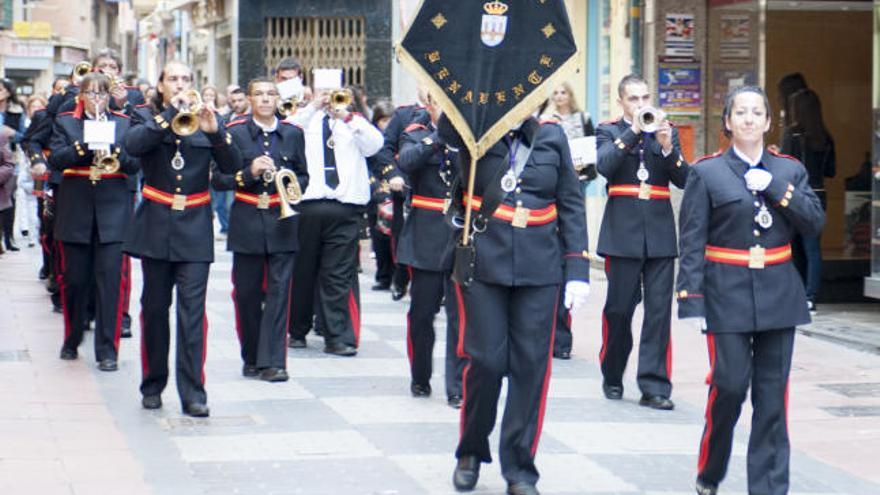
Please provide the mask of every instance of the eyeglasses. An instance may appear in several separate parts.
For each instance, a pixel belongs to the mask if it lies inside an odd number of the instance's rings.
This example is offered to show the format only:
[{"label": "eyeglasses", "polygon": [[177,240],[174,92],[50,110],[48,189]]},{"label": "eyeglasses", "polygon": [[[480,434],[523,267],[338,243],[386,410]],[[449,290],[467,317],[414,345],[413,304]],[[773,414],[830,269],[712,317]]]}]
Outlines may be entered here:
[{"label": "eyeglasses", "polygon": [[109,93],[101,91],[102,92],[96,91],[85,91],[83,94],[88,98],[92,99],[103,98],[108,97]]}]

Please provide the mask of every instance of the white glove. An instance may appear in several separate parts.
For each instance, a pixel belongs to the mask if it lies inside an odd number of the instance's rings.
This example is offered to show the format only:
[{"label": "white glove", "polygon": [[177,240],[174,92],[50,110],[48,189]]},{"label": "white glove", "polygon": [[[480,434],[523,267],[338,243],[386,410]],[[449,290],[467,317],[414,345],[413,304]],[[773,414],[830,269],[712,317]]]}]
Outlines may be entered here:
[{"label": "white glove", "polygon": [[769,185],[773,177],[769,172],[763,169],[755,168],[751,168],[744,176],[746,181],[747,189],[754,191],[764,191]]},{"label": "white glove", "polygon": [[576,310],[585,303],[590,292],[590,286],[588,282],[574,280],[566,282],[564,296],[564,306],[568,309],[572,311]]},{"label": "white glove", "polygon": [[679,320],[684,321],[697,326],[700,331],[706,331],[708,327],[707,328],[707,323],[705,317],[689,317],[687,318],[682,318]]}]

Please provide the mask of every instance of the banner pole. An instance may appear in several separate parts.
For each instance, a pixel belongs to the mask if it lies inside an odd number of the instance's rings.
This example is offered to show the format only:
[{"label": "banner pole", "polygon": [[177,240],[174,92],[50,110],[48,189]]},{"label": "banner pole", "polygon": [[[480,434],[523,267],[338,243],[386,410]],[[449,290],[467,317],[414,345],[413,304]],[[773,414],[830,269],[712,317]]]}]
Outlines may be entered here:
[{"label": "banner pole", "polygon": [[467,246],[469,241],[469,232],[471,227],[472,205],[473,195],[475,183],[475,175],[477,164],[476,156],[472,150],[470,154],[471,158],[467,189],[467,196],[465,204],[465,223],[463,227],[462,244],[463,246]]}]

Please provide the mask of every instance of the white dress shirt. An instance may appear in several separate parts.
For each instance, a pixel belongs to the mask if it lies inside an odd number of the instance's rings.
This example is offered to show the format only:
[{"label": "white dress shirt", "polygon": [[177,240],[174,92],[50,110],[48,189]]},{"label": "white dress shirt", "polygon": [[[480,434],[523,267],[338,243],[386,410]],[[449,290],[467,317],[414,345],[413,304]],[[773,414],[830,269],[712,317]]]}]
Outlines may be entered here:
[{"label": "white dress shirt", "polygon": [[303,194],[303,200],[331,199],[350,204],[365,205],[370,201],[369,171],[366,158],[378,153],[384,145],[383,134],[359,114],[353,114],[348,122],[338,119],[331,118],[329,123],[334,143],[334,153],[339,183],[335,189],[329,188],[325,181],[325,172],[323,122],[326,113],[310,105],[299,110],[290,120],[304,128],[306,158],[309,177],[309,183]]}]

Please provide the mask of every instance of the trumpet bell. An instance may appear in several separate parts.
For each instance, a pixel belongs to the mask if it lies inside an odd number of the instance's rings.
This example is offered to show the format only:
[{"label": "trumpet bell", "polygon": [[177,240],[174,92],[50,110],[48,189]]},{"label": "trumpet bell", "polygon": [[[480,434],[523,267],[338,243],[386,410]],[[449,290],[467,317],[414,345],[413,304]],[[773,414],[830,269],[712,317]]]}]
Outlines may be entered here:
[{"label": "trumpet bell", "polygon": [[88,73],[92,71],[92,66],[89,62],[85,61],[81,61],[75,65],[72,74],[71,78],[75,84],[79,84],[79,83]]},{"label": "trumpet bell", "polygon": [[120,165],[119,161],[115,156],[109,155],[100,159],[98,165],[105,173],[115,173],[119,171]]},{"label": "trumpet bell", "polygon": [[353,100],[353,96],[351,91],[347,89],[333,91],[330,95],[330,105],[335,109],[343,109],[351,105]]},{"label": "trumpet bell", "polygon": [[656,119],[659,113],[658,110],[652,107],[643,107],[637,114],[636,118],[642,131],[646,133],[656,133],[660,122]]},{"label": "trumpet bell", "polygon": [[173,132],[180,136],[189,136],[198,131],[200,124],[197,112],[201,111],[203,104],[199,92],[191,89],[185,92],[187,103],[183,105],[179,112],[173,119],[171,125]]},{"label": "trumpet bell", "polygon": [[294,172],[288,169],[282,169],[275,172],[275,185],[281,200],[280,208],[281,212],[279,218],[280,219],[288,218],[300,214],[291,207],[297,204],[302,200],[302,193],[296,176]]},{"label": "trumpet bell", "polygon": [[297,101],[293,98],[282,100],[278,105],[278,110],[283,116],[288,117],[296,113],[297,109]]}]

